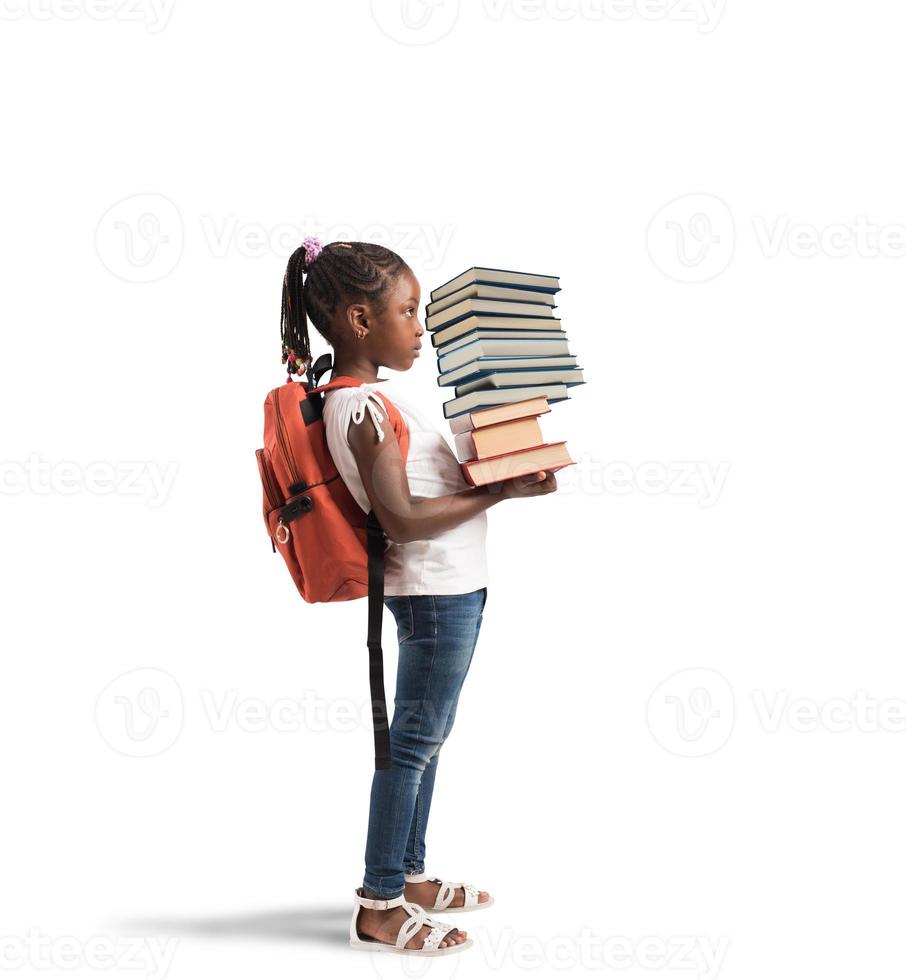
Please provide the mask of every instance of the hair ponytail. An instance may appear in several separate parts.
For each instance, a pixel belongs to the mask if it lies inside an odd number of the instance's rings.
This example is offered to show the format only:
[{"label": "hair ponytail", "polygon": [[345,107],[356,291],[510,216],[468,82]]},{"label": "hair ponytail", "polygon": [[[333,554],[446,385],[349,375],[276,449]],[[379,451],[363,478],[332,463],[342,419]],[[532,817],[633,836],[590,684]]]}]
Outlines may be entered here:
[{"label": "hair ponytail", "polygon": [[305,247],[301,246],[290,255],[284,279],[282,296],[281,325],[282,363],[287,365],[288,378],[295,374],[300,375],[306,372],[311,363],[310,341],[308,333],[304,295]]}]

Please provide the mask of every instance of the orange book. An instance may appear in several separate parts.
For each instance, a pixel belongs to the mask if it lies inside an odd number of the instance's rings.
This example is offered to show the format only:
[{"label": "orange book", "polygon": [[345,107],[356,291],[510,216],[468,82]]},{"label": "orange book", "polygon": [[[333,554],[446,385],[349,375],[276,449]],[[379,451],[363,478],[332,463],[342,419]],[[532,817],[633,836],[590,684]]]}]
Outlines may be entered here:
[{"label": "orange book", "polygon": [[456,434],[454,438],[457,455],[461,462],[483,459],[545,444],[538,417],[529,417],[495,424]]},{"label": "orange book", "polygon": [[569,456],[565,441],[548,443],[528,449],[503,454],[486,459],[463,463],[462,467],[465,477],[472,486],[480,486],[539,471],[552,472],[575,463]]}]

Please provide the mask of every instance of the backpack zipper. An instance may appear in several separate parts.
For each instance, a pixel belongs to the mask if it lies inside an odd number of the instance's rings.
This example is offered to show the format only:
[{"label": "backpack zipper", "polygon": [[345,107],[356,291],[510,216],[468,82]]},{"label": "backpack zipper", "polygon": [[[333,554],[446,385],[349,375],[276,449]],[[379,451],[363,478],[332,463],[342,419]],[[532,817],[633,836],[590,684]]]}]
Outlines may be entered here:
[{"label": "backpack zipper", "polygon": [[276,388],[272,394],[275,414],[276,430],[277,440],[279,444],[284,460],[292,478],[289,485],[299,482],[299,477],[291,451],[289,447],[289,441],[286,434],[284,420],[279,405],[278,391]]},{"label": "backpack zipper", "polygon": [[260,458],[265,491],[271,510],[275,509],[282,505],[283,502],[279,491],[279,487],[275,485],[269,462],[266,457],[264,448],[256,451]]}]

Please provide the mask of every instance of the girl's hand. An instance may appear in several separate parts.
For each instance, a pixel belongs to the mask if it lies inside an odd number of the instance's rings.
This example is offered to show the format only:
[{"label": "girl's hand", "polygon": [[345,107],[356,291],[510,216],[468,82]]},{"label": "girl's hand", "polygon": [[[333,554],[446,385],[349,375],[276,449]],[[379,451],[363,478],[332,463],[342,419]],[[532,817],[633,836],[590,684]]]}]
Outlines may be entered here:
[{"label": "girl's hand", "polygon": [[523,475],[491,485],[492,489],[499,486],[501,494],[507,499],[522,497],[528,497],[550,493],[557,489],[556,473],[543,471]]}]

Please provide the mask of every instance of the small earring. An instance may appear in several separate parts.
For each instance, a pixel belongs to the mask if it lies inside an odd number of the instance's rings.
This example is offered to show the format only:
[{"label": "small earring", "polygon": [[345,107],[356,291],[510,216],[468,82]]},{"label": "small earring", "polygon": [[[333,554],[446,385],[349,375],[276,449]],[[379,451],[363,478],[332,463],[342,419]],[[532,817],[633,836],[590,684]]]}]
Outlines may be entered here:
[{"label": "small earring", "polygon": [[363,339],[365,335],[364,333],[360,332],[356,334],[359,339]]}]

